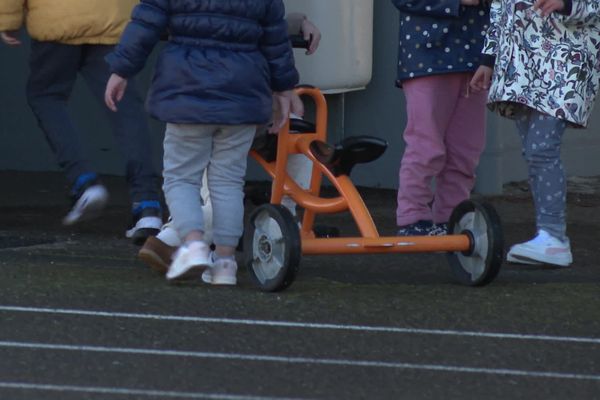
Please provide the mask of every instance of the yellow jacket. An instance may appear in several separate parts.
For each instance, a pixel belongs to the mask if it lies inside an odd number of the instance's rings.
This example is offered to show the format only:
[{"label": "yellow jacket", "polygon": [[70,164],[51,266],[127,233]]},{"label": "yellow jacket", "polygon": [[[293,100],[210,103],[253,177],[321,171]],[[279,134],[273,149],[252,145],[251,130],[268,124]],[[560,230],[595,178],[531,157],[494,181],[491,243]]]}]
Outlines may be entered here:
[{"label": "yellow jacket", "polygon": [[74,45],[81,44],[116,44],[130,17],[133,8],[140,0],[0,0],[0,31],[18,30],[25,23],[30,36],[39,41],[51,41]]}]

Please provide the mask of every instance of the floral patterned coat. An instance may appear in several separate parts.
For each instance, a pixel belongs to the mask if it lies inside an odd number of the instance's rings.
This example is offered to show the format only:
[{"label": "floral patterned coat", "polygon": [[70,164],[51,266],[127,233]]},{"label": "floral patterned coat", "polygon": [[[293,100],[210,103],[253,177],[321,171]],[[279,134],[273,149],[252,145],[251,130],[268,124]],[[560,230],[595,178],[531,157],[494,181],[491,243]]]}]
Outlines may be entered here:
[{"label": "floral patterned coat", "polygon": [[489,56],[495,56],[493,77],[489,93],[489,107],[507,117],[514,117],[516,109],[524,105],[546,114],[568,121],[570,126],[582,128],[587,125],[599,87],[600,71],[600,0],[579,0],[565,1],[566,7],[563,14],[556,12],[545,18],[532,10],[533,0],[493,0],[490,13],[491,23],[487,33],[483,53]]}]

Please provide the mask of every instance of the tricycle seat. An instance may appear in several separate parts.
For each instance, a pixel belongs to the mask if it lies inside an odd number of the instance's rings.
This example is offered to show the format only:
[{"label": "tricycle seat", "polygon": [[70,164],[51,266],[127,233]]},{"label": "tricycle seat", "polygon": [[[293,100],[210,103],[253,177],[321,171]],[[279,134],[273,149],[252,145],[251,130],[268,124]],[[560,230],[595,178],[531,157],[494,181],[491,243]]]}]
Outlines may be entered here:
[{"label": "tricycle seat", "polygon": [[356,164],[363,163],[367,163],[378,159],[385,151],[387,147],[387,142],[379,138],[371,136],[353,136],[344,139],[341,142],[334,146],[319,140],[311,141],[310,149],[316,159],[328,168],[335,176],[346,175],[350,175],[352,169]]}]

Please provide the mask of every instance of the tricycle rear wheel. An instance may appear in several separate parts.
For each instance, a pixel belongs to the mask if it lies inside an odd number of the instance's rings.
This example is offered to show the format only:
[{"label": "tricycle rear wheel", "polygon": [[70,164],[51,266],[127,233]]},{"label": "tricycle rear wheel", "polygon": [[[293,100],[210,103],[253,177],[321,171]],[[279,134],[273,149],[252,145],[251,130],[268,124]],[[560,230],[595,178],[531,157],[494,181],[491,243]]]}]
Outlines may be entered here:
[{"label": "tricycle rear wheel", "polygon": [[470,237],[471,247],[467,252],[448,252],[447,257],[454,275],[460,283],[470,286],[482,286],[492,282],[499,273],[503,258],[503,234],[500,219],[494,208],[489,204],[466,200],[461,203],[454,209],[449,222],[449,234],[464,234]]},{"label": "tricycle rear wheel", "polygon": [[244,249],[245,253],[244,262],[253,281],[262,291],[273,292],[283,290],[292,284],[298,272],[301,255],[301,241],[297,222],[288,209],[280,205],[263,204],[252,213],[246,226],[244,236]]}]

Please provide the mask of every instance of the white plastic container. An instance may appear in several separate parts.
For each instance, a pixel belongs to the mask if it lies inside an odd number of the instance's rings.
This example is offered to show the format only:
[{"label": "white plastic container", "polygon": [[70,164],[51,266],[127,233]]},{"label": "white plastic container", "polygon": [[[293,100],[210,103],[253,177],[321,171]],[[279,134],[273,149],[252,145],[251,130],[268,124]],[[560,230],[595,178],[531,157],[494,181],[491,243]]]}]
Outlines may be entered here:
[{"label": "white plastic container", "polygon": [[301,83],[308,84],[318,87],[326,93],[342,93],[350,91],[364,89],[370,81],[372,76],[373,46],[373,0],[284,0],[287,13],[299,12],[304,14],[317,25],[323,35],[320,47],[314,55],[306,56],[304,51],[299,49],[295,50],[296,64],[301,76]]}]

